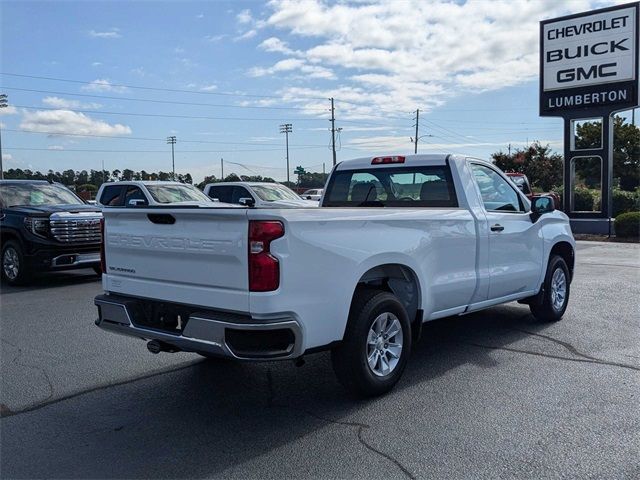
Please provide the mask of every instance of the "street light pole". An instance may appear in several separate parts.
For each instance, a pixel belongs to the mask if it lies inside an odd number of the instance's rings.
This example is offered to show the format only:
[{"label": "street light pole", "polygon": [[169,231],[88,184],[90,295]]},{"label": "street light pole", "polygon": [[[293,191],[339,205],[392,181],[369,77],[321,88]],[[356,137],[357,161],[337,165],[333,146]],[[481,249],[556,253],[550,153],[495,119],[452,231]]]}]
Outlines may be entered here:
[{"label": "street light pole", "polygon": [[292,124],[288,123],[284,124],[280,124],[280,133],[285,133],[286,143],[286,158],[287,178],[287,183],[290,183],[290,178],[289,157],[288,134],[293,132],[292,131]]},{"label": "street light pole", "polygon": [[174,150],[174,146],[177,140],[176,136],[171,136],[167,137],[167,144],[171,144],[172,160],[172,180],[175,181],[175,165]]},{"label": "street light pole", "polygon": [[[1,125],[0,128],[0,180],[4,179],[4,171],[2,157],[1,135]],[[5,108],[8,106],[7,99],[7,95],[5,94],[0,94],[0,108]]]}]

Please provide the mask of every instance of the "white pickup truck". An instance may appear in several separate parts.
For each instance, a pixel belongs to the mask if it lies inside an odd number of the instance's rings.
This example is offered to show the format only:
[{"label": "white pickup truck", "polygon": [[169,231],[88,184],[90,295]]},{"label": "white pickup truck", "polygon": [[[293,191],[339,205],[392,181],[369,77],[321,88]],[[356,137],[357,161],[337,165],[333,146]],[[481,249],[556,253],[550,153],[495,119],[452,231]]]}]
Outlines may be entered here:
[{"label": "white pickup truck", "polygon": [[339,163],[332,171],[319,208],[256,209],[213,202],[184,206],[104,207],[103,294],[94,299],[100,313],[96,324],[103,329],[147,340],[150,352],[190,351],[210,357],[228,357],[241,360],[301,359],[304,354],[330,349],[335,373],[343,385],[360,396],[378,395],[391,389],[401,376],[423,322],[447,316],[460,315],[512,301],[528,303],[534,316],[543,321],[559,320],[566,310],[574,265],[575,244],[566,214],[555,210],[552,198],[538,197],[532,206],[524,194],[498,169],[486,161],[454,155],[417,155],[364,158]]}]

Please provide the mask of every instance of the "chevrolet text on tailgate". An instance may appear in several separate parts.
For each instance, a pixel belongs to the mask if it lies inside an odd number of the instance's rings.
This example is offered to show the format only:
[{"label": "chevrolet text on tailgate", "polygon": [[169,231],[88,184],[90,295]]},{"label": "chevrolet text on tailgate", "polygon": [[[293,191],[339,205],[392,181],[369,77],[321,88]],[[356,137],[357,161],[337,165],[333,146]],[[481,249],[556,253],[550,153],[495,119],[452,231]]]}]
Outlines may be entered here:
[{"label": "chevrolet text on tailgate", "polygon": [[534,316],[542,321],[559,321],[567,307],[574,265],[575,244],[566,214],[555,210],[552,197],[535,197],[533,204],[496,166],[478,159],[449,155],[417,155],[361,158],[337,164],[330,176],[318,208],[247,208],[216,202],[104,208],[103,293],[94,299],[99,311],[98,327],[147,340],[150,352],[190,351],[209,357],[228,357],[240,360],[296,359],[313,352],[330,349],[335,373],[344,387],[361,396],[379,395],[391,389],[401,376],[424,322],[447,316],[461,315],[513,300],[528,304]]}]

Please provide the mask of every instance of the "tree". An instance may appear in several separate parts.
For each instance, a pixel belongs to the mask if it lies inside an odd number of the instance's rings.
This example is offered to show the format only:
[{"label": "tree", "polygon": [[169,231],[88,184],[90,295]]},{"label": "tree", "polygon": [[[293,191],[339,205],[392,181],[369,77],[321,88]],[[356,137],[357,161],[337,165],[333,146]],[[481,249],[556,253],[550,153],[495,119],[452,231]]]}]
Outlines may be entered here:
[{"label": "tree", "polygon": [[563,157],[556,153],[552,153],[551,149],[549,145],[544,146],[537,141],[527,149],[517,149],[513,154],[509,155],[501,151],[491,155],[496,166],[506,172],[516,172],[526,174],[533,187],[546,191],[551,190],[562,185],[563,174],[562,170],[563,162]]},{"label": "tree", "polygon": [[128,169],[124,169],[123,171],[122,169],[121,180],[126,181],[131,181],[133,178],[134,173],[132,170]]}]

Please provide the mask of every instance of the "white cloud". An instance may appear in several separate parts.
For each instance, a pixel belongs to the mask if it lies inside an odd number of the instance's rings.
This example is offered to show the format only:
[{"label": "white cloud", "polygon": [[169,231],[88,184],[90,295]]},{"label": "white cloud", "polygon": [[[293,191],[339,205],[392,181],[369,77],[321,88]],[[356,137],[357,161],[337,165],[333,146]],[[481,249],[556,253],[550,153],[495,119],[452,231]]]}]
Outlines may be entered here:
[{"label": "white cloud", "polygon": [[6,106],[8,107],[0,108],[0,115],[12,115],[17,113],[15,106],[10,105]]},{"label": "white cloud", "polygon": [[94,38],[113,39],[121,38],[118,28],[113,28],[106,31],[100,31],[90,30],[88,35]]},{"label": "white cloud", "polygon": [[253,21],[251,13],[249,9],[245,9],[236,15],[236,19],[239,24],[247,24],[252,22]]},{"label": "white cloud", "polygon": [[[273,0],[268,4],[272,14],[263,22],[254,22],[257,28],[264,26],[280,30],[283,34],[304,39],[305,50],[295,50],[279,36],[270,37],[259,45],[262,50],[284,54],[287,58],[269,66],[258,65],[249,72],[252,76],[268,75],[282,70],[282,61],[304,59],[304,64],[326,69],[341,76],[341,93],[349,93],[350,101],[379,105],[391,112],[406,112],[419,107],[427,110],[460,93],[500,89],[533,80],[538,76],[539,20],[587,9],[597,0],[576,0],[571,3],[554,0],[516,1],[462,1],[436,0],[428,2],[421,0],[392,1],[376,0],[330,3],[320,0]],[[368,111],[367,106],[350,112],[362,115]],[[313,95],[332,93],[315,91]]]},{"label": "white cloud", "polygon": [[197,20],[198,19],[200,19],[204,18],[205,15],[201,13],[201,14],[196,15]]},{"label": "white cloud", "polygon": [[211,85],[207,85],[200,88],[201,91],[209,92],[217,90],[217,85],[213,84],[209,84]]},{"label": "white cloud", "polygon": [[101,66],[102,64],[102,62],[99,62],[95,61],[97,62],[92,62],[91,66],[92,65],[94,67]]},{"label": "white cloud", "polygon": [[293,54],[294,52],[285,42],[276,37],[270,37],[259,44],[258,47],[268,52],[274,52],[286,54]]},{"label": "white cloud", "polygon": [[229,35],[225,34],[218,34],[216,35],[208,35],[204,37],[206,41],[207,41],[211,43],[215,43],[219,42],[223,39]]},{"label": "white cloud", "polygon": [[20,128],[31,132],[48,132],[54,135],[63,135],[67,134],[82,135],[101,135],[105,136],[128,135],[132,133],[130,126],[119,124],[110,124],[101,120],[94,119],[84,114],[65,109],[60,110],[40,111],[31,112],[25,111],[20,124]]},{"label": "white cloud", "polygon": [[100,92],[104,92],[123,93],[128,91],[127,87],[117,85],[113,85],[109,80],[105,79],[96,79],[90,83],[81,87],[81,89],[85,91]]},{"label": "white cloud", "polygon": [[64,150],[64,146],[60,145],[50,145],[46,148],[49,150],[60,151]]},{"label": "white cloud", "polygon": [[11,161],[13,160],[13,156],[10,154],[3,153],[2,156],[2,160],[5,161]]},{"label": "white cloud", "polygon": [[296,58],[290,58],[280,61],[268,68],[255,67],[249,70],[248,75],[254,77],[259,77],[273,75],[277,73],[285,72],[298,71],[304,74],[306,78],[327,79],[334,79],[335,77],[334,73],[329,69],[321,66],[307,64],[304,60]]},{"label": "white cloud", "polygon": [[184,54],[186,50],[180,47],[175,47],[173,51],[177,54]]},{"label": "white cloud", "polygon": [[54,96],[51,96],[43,98],[42,102],[46,105],[56,108],[63,109],[98,109],[103,105],[96,103],[86,103],[75,100],[66,99]]},{"label": "white cloud", "polygon": [[244,40],[252,38],[256,36],[257,32],[257,30],[253,29],[251,29],[240,35],[235,37],[234,38],[235,41]]}]

